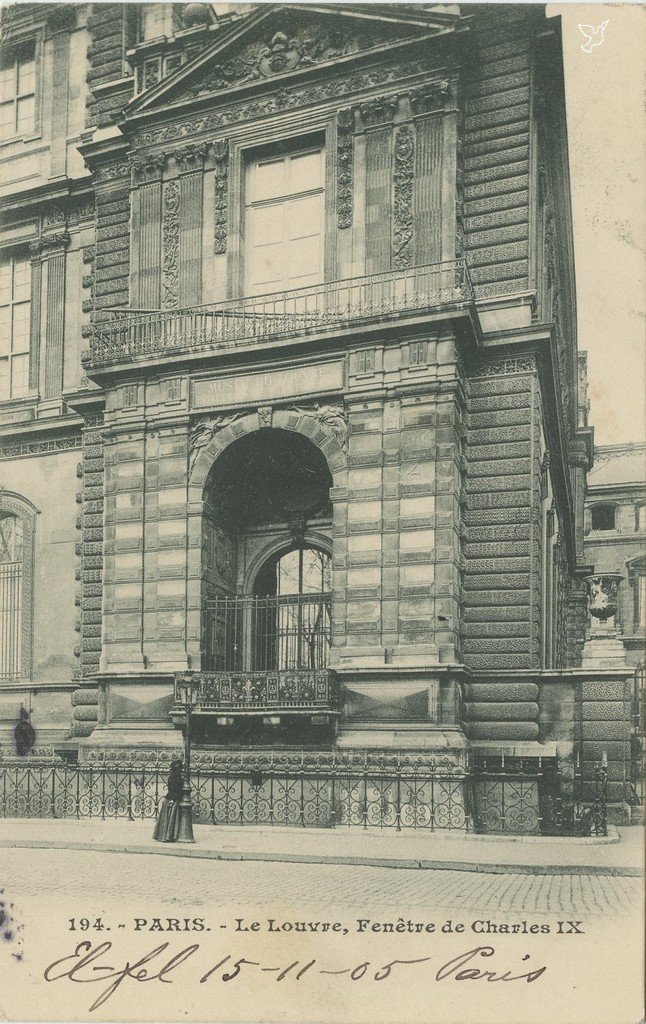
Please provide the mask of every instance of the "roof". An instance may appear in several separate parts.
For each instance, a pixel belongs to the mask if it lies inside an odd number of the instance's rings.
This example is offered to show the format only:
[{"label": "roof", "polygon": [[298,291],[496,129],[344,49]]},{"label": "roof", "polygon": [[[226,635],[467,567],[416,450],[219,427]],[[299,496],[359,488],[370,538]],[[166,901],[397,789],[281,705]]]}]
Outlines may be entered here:
[{"label": "roof", "polygon": [[594,466],[587,478],[588,488],[620,486],[630,484],[641,484],[646,486],[646,444],[640,443],[602,446],[595,447],[595,457]]}]

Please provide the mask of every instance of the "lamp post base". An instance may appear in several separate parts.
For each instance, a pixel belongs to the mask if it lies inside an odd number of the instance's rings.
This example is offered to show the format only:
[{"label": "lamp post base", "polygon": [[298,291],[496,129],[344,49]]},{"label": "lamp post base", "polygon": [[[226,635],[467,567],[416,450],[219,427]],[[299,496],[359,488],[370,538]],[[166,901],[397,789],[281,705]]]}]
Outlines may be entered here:
[{"label": "lamp post base", "polygon": [[195,843],[193,831],[192,812],[192,806],[190,784],[185,782],[179,809],[179,829],[176,841],[184,843]]}]

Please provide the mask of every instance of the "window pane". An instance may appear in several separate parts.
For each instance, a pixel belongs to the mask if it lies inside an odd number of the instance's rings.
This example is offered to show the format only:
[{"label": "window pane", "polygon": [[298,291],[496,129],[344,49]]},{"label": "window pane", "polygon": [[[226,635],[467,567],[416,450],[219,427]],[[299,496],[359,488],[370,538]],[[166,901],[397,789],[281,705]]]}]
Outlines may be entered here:
[{"label": "window pane", "polygon": [[17,398],[24,397],[28,391],[29,355],[22,355],[14,356],[12,360],[11,398]]},{"label": "window pane", "polygon": [[10,349],[11,331],[11,316],[10,311],[5,308],[0,312],[0,358],[5,357],[9,354]]},{"label": "window pane", "polygon": [[15,63],[3,65],[0,69],[0,99],[6,100],[15,95],[16,77],[16,72]]},{"label": "window pane", "polygon": [[615,530],[615,507],[612,505],[598,505],[593,507],[591,517],[592,521],[591,525],[593,530]]},{"label": "window pane", "polygon": [[289,238],[293,239],[314,237],[321,233],[322,210],[322,195],[289,200],[289,213],[287,219]]},{"label": "window pane", "polygon": [[252,230],[251,241],[253,246],[282,241],[283,235],[283,204],[273,204],[269,206],[255,208],[252,212],[251,224]]},{"label": "window pane", "polygon": [[299,239],[288,243],[285,248],[286,258],[286,266],[285,270],[286,276],[290,282],[307,277],[315,277],[320,274],[320,242],[319,237],[304,239]]},{"label": "window pane", "polygon": [[13,102],[0,104],[0,138],[5,139],[12,137],[15,133],[15,107]]},{"label": "window pane", "polygon": [[252,252],[253,261],[251,282],[257,288],[262,285],[282,284],[284,272],[284,248],[281,242],[256,248]]},{"label": "window pane", "polygon": [[271,160],[255,164],[252,171],[252,192],[250,198],[252,202],[284,195],[286,190],[285,177],[285,159]]},{"label": "window pane", "polygon": [[30,298],[30,264],[26,261],[14,261],[14,273],[13,278],[14,288],[13,301],[19,301]]},{"label": "window pane", "polygon": [[322,187],[323,183],[322,165],[322,150],[318,150],[314,152],[296,155],[291,158],[289,168],[289,192],[293,193],[306,191]]},{"label": "window pane", "polygon": [[11,263],[2,263],[0,266],[0,305],[6,305],[11,299]]},{"label": "window pane", "polygon": [[16,516],[9,514],[0,514],[0,562],[7,563],[5,562],[20,561],[22,558],[22,548],[23,526],[22,521]]},{"label": "window pane", "polygon": [[9,391],[8,360],[7,358],[0,358],[0,401],[5,400],[9,397]]},{"label": "window pane", "polygon": [[35,63],[33,57],[28,58],[20,61],[18,68],[18,93],[22,95],[34,92],[35,76]]},{"label": "window pane", "polygon": [[17,123],[18,134],[26,133],[33,130],[35,123],[35,101],[33,96],[18,100]]},{"label": "window pane", "polygon": [[21,303],[13,306],[13,327],[12,350],[14,354],[19,353],[28,352],[29,348],[29,331],[30,303]]}]

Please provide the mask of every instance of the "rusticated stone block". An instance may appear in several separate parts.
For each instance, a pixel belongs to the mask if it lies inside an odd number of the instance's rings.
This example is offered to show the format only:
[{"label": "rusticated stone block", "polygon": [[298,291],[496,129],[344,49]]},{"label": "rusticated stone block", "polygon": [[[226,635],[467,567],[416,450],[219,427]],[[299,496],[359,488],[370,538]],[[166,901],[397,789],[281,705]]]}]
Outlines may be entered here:
[{"label": "rusticated stone block", "polygon": [[472,722],[481,722],[538,721],[538,704],[524,701],[519,703],[470,702],[465,705],[466,718]]},{"label": "rusticated stone block", "polygon": [[584,721],[582,727],[582,735],[584,740],[621,740],[626,738],[628,734],[630,726],[630,722],[614,721]]},{"label": "rusticated stone block", "polygon": [[76,738],[83,738],[88,737],[91,735],[96,724],[96,721],[88,722],[72,721],[71,735]]},{"label": "rusticated stone block", "polygon": [[489,722],[469,723],[467,729],[468,735],[471,739],[494,740],[529,741],[538,739],[539,729],[537,722],[526,721],[500,722]]},{"label": "rusticated stone block", "polygon": [[94,704],[92,705],[76,705],[73,709],[73,717],[75,721],[86,722],[96,722],[98,718],[98,706]]},{"label": "rusticated stone block", "polygon": [[98,689],[94,688],[83,688],[74,691],[71,696],[71,702],[74,707],[81,706],[89,706],[98,704]]},{"label": "rusticated stone block", "polygon": [[465,685],[465,697],[468,701],[487,702],[508,702],[525,701],[538,702],[539,688],[537,684],[529,683],[499,682],[501,683],[474,683]]},{"label": "rusticated stone block", "polygon": [[622,699],[625,691],[626,681],[622,679],[613,679],[615,680],[584,681],[582,685],[582,692],[584,700],[599,701],[607,700],[612,701]]},{"label": "rusticated stone block", "polygon": [[607,700],[605,701],[585,701],[583,705],[583,720],[622,721],[625,714],[630,712],[624,706],[624,702]]}]

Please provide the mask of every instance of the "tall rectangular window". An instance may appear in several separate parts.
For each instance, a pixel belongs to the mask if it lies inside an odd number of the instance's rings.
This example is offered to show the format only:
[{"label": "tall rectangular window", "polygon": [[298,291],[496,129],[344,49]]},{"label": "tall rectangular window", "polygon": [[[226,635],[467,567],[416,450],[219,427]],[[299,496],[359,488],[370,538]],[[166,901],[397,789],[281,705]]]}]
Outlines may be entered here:
[{"label": "tall rectangular window", "polygon": [[323,279],[324,203],[324,149],[320,147],[281,156],[272,156],[255,160],[247,166],[245,230],[245,293],[250,295],[287,290],[318,283]]},{"label": "tall rectangular window", "polygon": [[34,43],[25,43],[13,47],[9,47],[0,64],[0,141],[32,133],[36,126],[36,69]]},{"label": "tall rectangular window", "polygon": [[11,682],[17,681],[21,676],[22,604],[23,534],[21,521],[17,516],[0,513],[0,681]]},{"label": "tall rectangular window", "polygon": [[30,263],[25,260],[11,257],[0,262],[0,401],[22,397],[27,395],[29,384],[30,306]]}]

